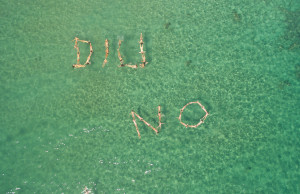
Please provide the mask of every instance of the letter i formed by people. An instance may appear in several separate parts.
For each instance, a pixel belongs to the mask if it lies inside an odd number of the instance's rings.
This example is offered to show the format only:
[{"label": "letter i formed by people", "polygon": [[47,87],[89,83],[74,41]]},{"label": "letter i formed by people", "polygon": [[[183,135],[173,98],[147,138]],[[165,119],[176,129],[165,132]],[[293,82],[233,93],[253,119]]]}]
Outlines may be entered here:
[{"label": "letter i formed by people", "polygon": [[105,53],[105,58],[103,62],[102,67],[104,68],[106,64],[108,61],[107,60],[109,53],[109,43],[107,38],[105,41],[104,47],[105,45],[105,51],[106,55]]}]

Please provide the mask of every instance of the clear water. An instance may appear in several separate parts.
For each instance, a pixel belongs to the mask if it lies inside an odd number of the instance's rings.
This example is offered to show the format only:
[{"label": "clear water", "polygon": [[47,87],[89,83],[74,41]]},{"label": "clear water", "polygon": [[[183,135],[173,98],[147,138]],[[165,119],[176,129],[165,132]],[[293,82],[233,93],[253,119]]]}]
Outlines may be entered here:
[{"label": "clear water", "polygon": [[[43,0],[37,1],[12,0],[1,2],[0,23],[1,82],[0,87],[1,112],[0,121],[0,193],[81,193],[86,185],[94,193],[300,193],[300,172],[299,168],[300,148],[299,96],[300,92],[300,2],[296,0],[287,1],[253,0],[232,1],[224,0],[215,1],[203,0],[148,1],[126,0],[55,1]],[[210,114],[204,123],[195,129],[185,127],[179,124],[178,117],[182,107],[189,102],[198,100],[203,104]],[[94,50],[91,60],[92,64],[82,69],[73,69],[72,65],[76,63],[76,53],[73,40],[75,36],[92,42]],[[141,59],[138,42],[141,31],[143,32],[148,65],[143,69],[118,68],[119,62],[117,55],[118,39],[123,39],[121,50],[125,63],[138,63]],[[161,105],[164,125],[158,135],[141,122],[137,121],[142,136],[139,140],[130,113],[132,109],[154,126],[158,124],[157,105]],[[186,123],[197,123],[203,114],[199,107],[190,105],[182,115]],[[110,42],[110,54],[105,68],[101,68],[105,53],[104,41],[107,37]],[[88,44],[79,43],[83,64],[89,52]]]}]

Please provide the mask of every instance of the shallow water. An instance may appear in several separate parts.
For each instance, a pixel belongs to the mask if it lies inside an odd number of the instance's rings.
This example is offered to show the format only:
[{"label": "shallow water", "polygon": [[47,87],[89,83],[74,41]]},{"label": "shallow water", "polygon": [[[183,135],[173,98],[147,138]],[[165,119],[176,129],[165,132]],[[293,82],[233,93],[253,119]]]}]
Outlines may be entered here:
[{"label": "shallow water", "polygon": [[[1,129],[0,144],[0,193],[81,193],[86,185],[94,193],[296,193],[300,191],[299,151],[299,128],[300,50],[300,5],[299,1],[266,0],[220,1],[193,0],[189,1],[145,1],[129,0],[125,2],[117,1],[45,1],[33,2],[12,0],[0,3],[0,42],[1,64],[0,71]],[[210,114],[202,125],[197,128],[185,128],[177,119],[183,106],[192,101],[200,101]],[[91,40],[94,51],[91,60],[92,64],[83,69],[73,69],[72,65],[76,63],[76,53],[73,40],[76,36],[83,40]],[[117,52],[119,38],[123,40],[120,50],[125,62],[135,64],[141,61],[138,42],[142,31],[144,38],[144,48],[148,65],[143,69],[118,68],[119,62]],[[162,129],[158,135],[136,118],[141,135],[139,139],[130,113],[133,109],[155,128],[158,124],[157,105],[162,106]],[[197,123],[204,113],[199,107],[190,105],[183,112],[183,121],[192,124]],[[106,38],[110,40],[110,53],[105,68],[101,68],[105,53],[104,42]],[[82,64],[89,53],[88,44],[79,43]]]}]

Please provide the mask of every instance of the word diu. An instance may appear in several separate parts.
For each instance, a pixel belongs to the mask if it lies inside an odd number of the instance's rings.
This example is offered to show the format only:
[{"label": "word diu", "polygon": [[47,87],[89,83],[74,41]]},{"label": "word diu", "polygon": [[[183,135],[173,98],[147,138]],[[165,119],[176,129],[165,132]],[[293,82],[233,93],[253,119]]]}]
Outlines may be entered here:
[{"label": "word diu", "polygon": [[[79,38],[75,37],[76,38],[72,41],[75,41],[74,49],[75,48],[77,52],[77,63],[73,65],[73,68],[82,68],[87,66],[85,65],[91,64],[91,61],[90,60],[93,52],[93,48],[91,42],[92,41],[80,40]],[[80,52],[78,44],[78,42],[86,43],[89,44],[90,48],[90,52],[88,57],[87,58],[86,62],[82,65],[81,63],[80,65]],[[145,53],[147,51],[144,51],[144,45],[142,33],[141,32],[139,44],[140,46],[140,51],[139,53],[141,54],[142,58],[140,65],[141,68],[144,68],[147,63]],[[124,64],[124,62],[120,52],[120,48],[121,46],[122,40],[119,40],[118,44],[119,46],[117,50],[118,52],[118,56],[120,63],[119,67],[123,67],[138,68],[138,66],[137,64],[133,65],[130,64],[132,63],[126,64]],[[102,67],[104,68],[108,61],[107,59],[109,54],[109,42],[107,38],[105,41],[104,47],[105,45],[105,58],[103,62]]]}]

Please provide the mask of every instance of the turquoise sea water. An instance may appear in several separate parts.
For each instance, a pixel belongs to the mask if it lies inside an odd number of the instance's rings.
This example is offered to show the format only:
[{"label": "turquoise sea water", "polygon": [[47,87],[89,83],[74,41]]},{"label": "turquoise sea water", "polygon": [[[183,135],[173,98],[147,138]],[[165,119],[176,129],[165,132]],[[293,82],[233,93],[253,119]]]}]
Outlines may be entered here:
[{"label": "turquoise sea water", "polygon": [[[85,1],[72,0],[60,1],[41,0],[37,1],[12,0],[1,2],[0,23],[0,80],[0,132],[0,193],[80,193],[87,187],[94,193],[300,193],[300,124],[299,120],[300,68],[300,2],[296,0],[253,0],[231,1],[192,0],[188,1],[178,0],[139,1],[135,0]],[[190,101],[200,101],[210,114],[202,125],[196,128],[185,128],[177,119],[181,108]],[[73,40],[76,36],[83,40],[90,40],[94,49],[90,65],[81,69],[73,69],[72,65],[76,63],[76,53]],[[118,39],[124,40],[120,50],[126,63],[137,64],[141,59],[138,43],[141,31],[144,36],[144,48],[148,65],[143,69],[118,68],[119,62],[117,55]],[[139,139],[130,113],[133,109],[154,127],[158,125],[157,105],[162,106],[162,129],[158,135],[136,118],[141,135]],[[191,105],[185,109],[182,118],[185,123],[196,124],[204,114],[200,107]],[[105,68],[101,68],[105,53],[104,42],[106,38],[110,40],[110,53]],[[85,62],[90,50],[87,44],[79,43],[81,54],[81,64]]]}]

